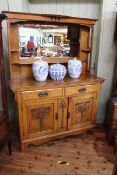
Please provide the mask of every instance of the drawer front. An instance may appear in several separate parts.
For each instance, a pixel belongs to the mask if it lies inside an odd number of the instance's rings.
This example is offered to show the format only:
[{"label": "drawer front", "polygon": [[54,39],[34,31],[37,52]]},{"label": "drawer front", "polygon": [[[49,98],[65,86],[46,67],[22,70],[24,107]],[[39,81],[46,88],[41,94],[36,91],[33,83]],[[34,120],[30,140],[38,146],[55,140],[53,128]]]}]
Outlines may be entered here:
[{"label": "drawer front", "polygon": [[80,94],[78,95],[90,92],[96,92],[97,90],[97,84],[95,84],[93,85],[79,86],[65,88],[65,95],[67,96],[74,95],[77,94],[75,95]]},{"label": "drawer front", "polygon": [[55,89],[50,89],[42,90],[30,91],[22,92],[22,100],[32,100],[45,99],[49,97],[61,97],[63,94],[62,88],[59,88]]}]

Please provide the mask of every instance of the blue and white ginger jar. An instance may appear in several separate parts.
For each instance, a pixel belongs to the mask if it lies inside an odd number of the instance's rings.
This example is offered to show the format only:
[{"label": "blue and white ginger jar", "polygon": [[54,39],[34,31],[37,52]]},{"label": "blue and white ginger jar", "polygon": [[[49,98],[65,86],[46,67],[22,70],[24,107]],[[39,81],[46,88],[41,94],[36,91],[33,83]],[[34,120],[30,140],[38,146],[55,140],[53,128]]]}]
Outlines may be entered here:
[{"label": "blue and white ginger jar", "polygon": [[48,63],[44,61],[41,60],[39,61],[34,62],[32,67],[33,73],[34,76],[37,81],[45,81],[47,79],[48,73]]},{"label": "blue and white ginger jar", "polygon": [[69,60],[68,63],[68,72],[70,77],[73,78],[78,78],[80,75],[82,71],[82,62],[80,60],[76,60],[76,58],[73,60]]},{"label": "blue and white ginger jar", "polygon": [[59,64],[54,64],[50,66],[49,72],[50,76],[53,80],[60,80],[64,79],[65,76],[67,72],[66,67],[58,63]]}]

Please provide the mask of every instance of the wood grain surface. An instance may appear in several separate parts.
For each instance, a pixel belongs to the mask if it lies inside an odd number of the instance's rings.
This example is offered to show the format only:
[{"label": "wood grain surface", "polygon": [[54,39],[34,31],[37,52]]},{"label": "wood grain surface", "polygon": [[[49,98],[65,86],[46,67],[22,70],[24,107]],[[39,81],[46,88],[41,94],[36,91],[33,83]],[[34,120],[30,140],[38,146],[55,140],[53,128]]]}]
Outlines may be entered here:
[{"label": "wood grain surface", "polygon": [[[56,140],[42,146],[31,146],[24,151],[23,153],[19,151],[19,145],[15,136],[13,136],[13,154],[12,156],[8,156],[7,152],[7,148],[4,148],[0,155],[0,175],[55,175],[53,174],[60,175],[110,175],[112,174],[114,158],[113,147],[108,146],[106,141],[105,138],[105,133],[101,131],[95,131],[91,132],[88,132],[80,136],[69,137],[61,140]],[[69,165],[62,164],[58,164],[58,161],[64,161],[69,162]]]}]

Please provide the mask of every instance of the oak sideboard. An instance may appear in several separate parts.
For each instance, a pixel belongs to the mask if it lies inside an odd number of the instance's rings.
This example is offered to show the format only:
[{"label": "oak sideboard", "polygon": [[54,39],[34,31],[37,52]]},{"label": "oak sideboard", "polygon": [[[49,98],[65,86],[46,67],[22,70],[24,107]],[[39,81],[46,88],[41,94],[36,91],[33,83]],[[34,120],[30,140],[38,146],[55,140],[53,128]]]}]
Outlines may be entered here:
[{"label": "oak sideboard", "polygon": [[[18,107],[18,116],[21,148],[22,150],[29,145],[36,144],[41,144],[47,142],[51,140],[61,138],[70,135],[82,133],[87,130],[92,128],[96,126],[96,116],[100,89],[104,79],[91,75],[92,54],[93,42],[93,37],[94,25],[97,20],[93,19],[78,18],[65,16],[56,15],[36,14],[19,13],[11,12],[3,12],[7,17],[8,32],[9,46],[9,56],[11,80],[10,81],[10,87],[15,95],[15,100]],[[38,29],[38,25],[40,27],[39,30],[45,30],[49,29],[64,31],[67,29],[67,34],[61,34],[57,31],[56,37],[52,36],[51,40],[46,41],[47,34],[44,35],[45,38],[38,37],[38,43],[36,43],[40,45],[35,47],[40,47],[42,41],[45,45],[49,44],[49,49],[53,41],[54,46],[62,44],[61,50],[59,49],[58,55],[64,52],[63,56],[54,57],[49,55],[42,57],[42,60],[47,61],[49,65],[59,62],[67,67],[67,64],[69,60],[76,58],[81,60],[83,65],[82,69],[82,73],[80,78],[74,79],[70,78],[68,74],[63,80],[57,81],[52,80],[49,76],[45,82],[39,82],[34,79],[32,71],[32,66],[33,62],[39,60],[36,50],[34,48],[30,51],[24,51],[25,47],[20,44],[25,44],[23,38],[24,36],[20,35],[19,32],[21,27]],[[66,48],[70,48],[68,52],[66,52]],[[64,39],[62,42],[62,37]]]}]

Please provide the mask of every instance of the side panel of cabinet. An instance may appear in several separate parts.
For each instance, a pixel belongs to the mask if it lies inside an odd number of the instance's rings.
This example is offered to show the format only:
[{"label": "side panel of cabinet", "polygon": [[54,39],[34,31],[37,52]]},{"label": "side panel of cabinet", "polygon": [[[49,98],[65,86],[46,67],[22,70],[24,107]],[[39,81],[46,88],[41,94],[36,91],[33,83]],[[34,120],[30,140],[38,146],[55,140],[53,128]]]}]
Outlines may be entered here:
[{"label": "side panel of cabinet", "polygon": [[34,101],[33,104],[30,100],[30,102],[25,102],[23,105],[23,130],[24,138],[29,138],[41,136],[53,133],[57,130],[57,117],[56,119],[57,113],[57,100],[43,100],[41,101]]},{"label": "side panel of cabinet", "polygon": [[70,118],[68,120],[68,129],[77,129],[83,127],[85,127],[91,124],[94,124],[95,119],[96,105],[96,93],[90,93],[92,94],[87,94],[84,96],[78,96],[69,98],[69,110]]},{"label": "side panel of cabinet", "polygon": [[89,46],[90,41],[90,37],[89,33],[90,35],[90,31],[89,27],[81,27],[80,30],[80,44],[79,55],[79,59],[80,57],[83,64],[82,71],[82,73],[86,73],[87,70],[89,66],[89,58],[88,57],[89,53],[89,49],[90,45]]}]

